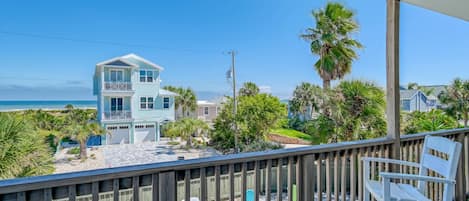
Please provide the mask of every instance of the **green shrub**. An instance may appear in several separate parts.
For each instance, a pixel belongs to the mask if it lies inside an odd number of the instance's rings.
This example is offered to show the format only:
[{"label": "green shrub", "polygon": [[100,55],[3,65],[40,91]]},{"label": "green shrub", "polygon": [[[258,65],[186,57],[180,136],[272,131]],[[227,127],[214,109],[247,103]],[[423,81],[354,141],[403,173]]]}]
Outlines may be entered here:
[{"label": "green shrub", "polygon": [[80,148],[79,147],[75,147],[70,149],[67,151],[67,154],[74,155],[76,155],[80,153]]},{"label": "green shrub", "polygon": [[181,144],[179,143],[181,142],[173,141],[170,141],[166,144],[173,146]]}]

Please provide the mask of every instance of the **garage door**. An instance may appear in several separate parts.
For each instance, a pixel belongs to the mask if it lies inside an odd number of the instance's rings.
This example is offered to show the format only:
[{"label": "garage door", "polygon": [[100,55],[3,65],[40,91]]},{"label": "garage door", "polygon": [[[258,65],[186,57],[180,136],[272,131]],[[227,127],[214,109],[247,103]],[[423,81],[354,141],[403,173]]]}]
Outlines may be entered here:
[{"label": "garage door", "polygon": [[129,132],[130,130],[128,125],[119,125],[117,126],[109,126],[106,128],[109,133],[107,139],[107,144],[120,144],[129,143]]},{"label": "garage door", "polygon": [[156,128],[154,124],[138,124],[136,125],[135,126],[135,141],[136,143],[150,141],[155,141],[156,132]]}]

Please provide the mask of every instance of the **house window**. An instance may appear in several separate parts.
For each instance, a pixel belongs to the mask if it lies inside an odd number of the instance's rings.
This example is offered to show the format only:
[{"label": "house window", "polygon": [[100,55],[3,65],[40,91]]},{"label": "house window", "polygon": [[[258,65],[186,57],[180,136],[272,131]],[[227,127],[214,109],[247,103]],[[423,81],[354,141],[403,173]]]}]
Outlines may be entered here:
[{"label": "house window", "polygon": [[153,109],[154,108],[154,104],[153,97],[148,97],[147,100],[147,108],[149,109]]},{"label": "house window", "polygon": [[123,109],[123,98],[111,98],[111,111],[122,111]]},{"label": "house window", "polygon": [[140,70],[140,82],[153,82],[154,78],[154,75],[157,74],[153,71],[147,70]]},{"label": "house window", "polygon": [[154,101],[153,97],[141,97],[140,100],[140,109],[153,109],[154,107]]},{"label": "house window", "polygon": [[209,113],[209,107],[204,107],[204,115],[208,115]]},{"label": "house window", "polygon": [[123,81],[123,71],[121,70],[111,70],[110,73],[110,79],[112,82]]},{"label": "house window", "polygon": [[169,102],[170,98],[169,100],[169,97],[164,97],[163,100],[163,107],[164,109],[168,109],[170,105]]}]

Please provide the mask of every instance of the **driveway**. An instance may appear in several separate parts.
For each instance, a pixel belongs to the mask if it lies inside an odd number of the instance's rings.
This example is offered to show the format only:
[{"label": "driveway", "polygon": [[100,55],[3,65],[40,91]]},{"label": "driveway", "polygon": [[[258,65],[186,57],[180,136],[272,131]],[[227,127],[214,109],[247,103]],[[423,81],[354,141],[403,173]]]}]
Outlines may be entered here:
[{"label": "driveway", "polygon": [[172,146],[167,144],[167,140],[163,139],[163,140],[157,143],[153,142],[148,142],[136,144],[105,145],[100,147],[103,154],[106,167],[116,167],[132,165],[152,163],[164,162],[177,160],[180,155],[186,159],[190,159],[197,158],[214,156],[219,155],[215,150],[211,148],[201,149],[180,149],[180,145],[176,145]]}]

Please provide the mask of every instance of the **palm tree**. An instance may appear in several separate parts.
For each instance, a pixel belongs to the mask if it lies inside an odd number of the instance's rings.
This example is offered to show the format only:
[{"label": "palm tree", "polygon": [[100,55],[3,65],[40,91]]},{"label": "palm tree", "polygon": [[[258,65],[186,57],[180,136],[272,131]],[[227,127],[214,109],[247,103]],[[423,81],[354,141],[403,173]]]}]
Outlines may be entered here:
[{"label": "palm tree", "polygon": [[[303,82],[295,88],[291,102],[290,101],[291,105],[290,108],[294,113],[301,114],[303,117],[310,116],[313,111],[318,110],[319,110],[320,106],[321,106],[323,94],[321,89],[319,86],[311,84],[306,82]],[[309,112],[310,114],[306,114]]]},{"label": "palm tree", "polygon": [[181,109],[182,113],[182,118],[190,116],[190,112],[194,112],[196,110],[197,106],[197,99],[195,93],[191,88],[187,88],[185,89],[181,87],[167,86],[164,87],[164,89],[178,94],[179,95],[175,97],[175,109],[177,110]]},{"label": "palm tree", "polygon": [[208,131],[209,130],[209,126],[203,121],[198,119],[188,118],[184,118],[175,122],[171,122],[165,125],[164,130],[165,128],[165,134],[172,137],[181,137],[182,140],[186,141],[186,146],[188,147],[192,147],[192,140],[193,136],[199,135]]},{"label": "palm tree", "polygon": [[456,78],[450,86],[446,87],[446,91],[442,92],[439,96],[440,101],[447,106],[446,110],[456,116],[459,115],[463,117],[464,123],[464,127],[468,127],[469,113],[469,80],[463,80]]},{"label": "palm tree", "polygon": [[258,86],[255,83],[251,82],[245,82],[243,85],[243,87],[239,89],[239,96],[253,96],[258,94],[260,90]]},{"label": "palm tree", "polygon": [[314,65],[316,70],[323,81],[323,89],[329,89],[331,80],[341,79],[347,74],[351,72],[352,62],[359,57],[354,50],[358,48],[362,48],[362,45],[357,41],[351,38],[351,34],[357,31],[359,27],[356,21],[353,19],[354,13],[338,3],[328,3],[324,9],[313,11],[312,14],[316,21],[316,27],[307,29],[305,34],[301,35],[302,38],[311,42],[310,49],[313,54],[319,56],[318,60]]},{"label": "palm tree", "polygon": [[78,142],[80,147],[80,153],[79,158],[83,159],[87,159],[86,143],[89,136],[93,134],[102,134],[106,132],[97,122],[90,120],[93,114],[80,109],[75,109],[66,117],[68,124],[64,126],[63,131],[66,136]]},{"label": "palm tree", "polygon": [[351,81],[343,81],[334,89],[336,95],[329,103],[335,108],[331,110],[331,119],[335,120],[337,139],[344,141],[356,140],[385,135],[386,130],[385,111],[385,104],[384,91],[378,87],[371,83],[356,80]]},{"label": "palm tree", "polygon": [[36,133],[35,129],[34,129],[28,125],[31,125],[27,119],[3,113],[0,113],[0,179],[49,174],[54,171],[52,154],[43,138]]},{"label": "palm tree", "polygon": [[72,104],[68,104],[65,106],[66,112],[71,112],[74,108]]},{"label": "palm tree", "polygon": [[420,86],[416,83],[414,82],[412,82],[408,84],[407,89],[410,90],[418,90],[422,91],[426,96],[430,95],[434,92],[434,88]]}]

